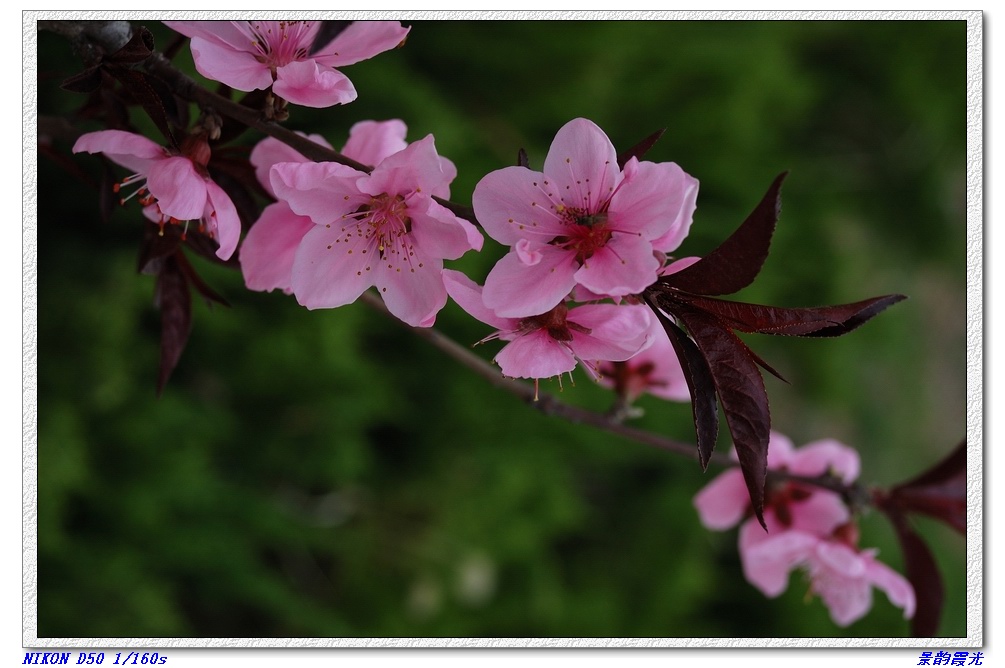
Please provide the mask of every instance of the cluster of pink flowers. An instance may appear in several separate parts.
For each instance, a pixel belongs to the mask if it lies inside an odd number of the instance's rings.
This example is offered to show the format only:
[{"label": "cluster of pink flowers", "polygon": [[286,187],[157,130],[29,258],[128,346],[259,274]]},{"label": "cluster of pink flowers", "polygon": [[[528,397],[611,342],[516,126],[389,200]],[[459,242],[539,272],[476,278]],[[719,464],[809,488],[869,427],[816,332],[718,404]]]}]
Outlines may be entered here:
[{"label": "cluster of pink flowers", "polygon": [[[559,129],[546,156],[543,173],[516,165],[492,172],[478,182],[472,197],[475,214],[488,236],[511,248],[489,273],[483,289],[459,273],[444,274],[449,294],[467,313],[500,330],[486,339],[498,338],[509,342],[495,358],[506,376],[540,379],[570,372],[579,360],[596,377],[601,376],[598,363],[629,360],[665,336],[646,307],[629,304],[593,303],[570,307],[571,300],[594,302],[637,294],[656,281],[666,253],[675,249],[687,234],[693,216],[698,183],[674,163],[641,162],[633,156],[620,169],[613,143],[594,122],[577,118]],[[653,377],[652,386],[677,383]],[[640,360],[635,368],[642,369],[649,361]]]},{"label": "cluster of pink flowers", "polygon": [[[810,580],[810,591],[820,596],[836,625],[846,626],[863,617],[872,606],[872,586],[883,590],[893,604],[903,609],[905,618],[913,617],[916,603],[914,590],[903,576],[876,560],[876,549],[858,549],[857,529],[846,506],[836,493],[788,481],[783,485],[768,490],[764,509],[765,531],[754,518],[747,519],[739,530],[739,549],[745,578],[767,596],[776,598],[787,588],[789,572],[796,568],[804,569]],[[856,479],[859,472],[859,458],[856,451],[834,440],[816,441],[796,450],[788,438],[773,431],[768,452],[768,468],[804,477],[814,477],[830,473],[848,484]],[[704,525],[712,530],[726,530],[741,522],[750,512],[749,497],[739,469],[731,469],[717,477],[695,496],[694,504]]]}]

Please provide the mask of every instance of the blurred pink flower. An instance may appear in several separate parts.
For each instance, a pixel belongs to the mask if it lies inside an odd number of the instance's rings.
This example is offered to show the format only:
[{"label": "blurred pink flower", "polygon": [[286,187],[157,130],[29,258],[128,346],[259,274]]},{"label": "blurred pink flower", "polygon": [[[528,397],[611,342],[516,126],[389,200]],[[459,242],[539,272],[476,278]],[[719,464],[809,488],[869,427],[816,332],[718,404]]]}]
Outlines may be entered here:
[{"label": "blurred pink flower", "polygon": [[145,215],[161,225],[196,220],[200,221],[200,229],[214,238],[218,244],[217,256],[225,260],[230,258],[237,246],[241,230],[241,224],[235,206],[229,197],[209,176],[206,168],[209,158],[209,149],[204,140],[193,138],[183,144],[182,154],[175,153],[140,135],[118,130],[105,130],[82,135],[74,145],[73,152],[102,153],[114,162],[135,172],[115,186],[117,191],[124,187],[136,187],[132,193],[122,198],[123,203],[135,196],[145,208]]},{"label": "blurred pink flower", "polygon": [[914,590],[903,576],[875,559],[877,551],[873,549],[860,551],[836,537],[825,537],[798,530],[788,530],[768,535],[754,522],[748,522],[740,531],[740,549],[745,577],[768,597],[777,597],[787,588],[789,572],[795,568],[803,569],[811,580],[810,590],[821,597],[835,623],[844,627],[864,616],[872,606],[872,586],[883,590],[893,604],[903,609],[905,619],[914,616],[916,602]]},{"label": "blurred pink flower", "polygon": [[620,170],[615,149],[605,133],[593,122],[580,118],[569,122],[558,131],[545,160],[543,173],[520,167],[509,167],[489,173],[476,186],[472,199],[477,218],[491,237],[512,248],[488,274],[484,290],[485,304],[503,317],[523,317],[541,313],[561,303],[577,284],[597,295],[614,297],[638,293],[656,281],[660,263],[654,251],[668,252],[678,246],[690,228],[698,182],[673,163],[639,162],[634,156]]},{"label": "blurred pink flower", "polygon": [[600,375],[599,384],[611,388],[620,387],[625,393],[625,397],[630,403],[643,394],[648,393],[670,401],[690,401],[689,389],[677,356],[661,323],[655,318],[651,318],[650,330],[651,346],[630,358],[621,366],[608,362],[601,364],[599,368]]},{"label": "blurred pink flower", "polygon": [[[259,291],[279,289],[288,294],[292,293],[292,272],[296,251],[306,234],[315,227],[310,217],[295,214],[284,200],[267,207],[245,237],[240,250],[241,267],[248,289]],[[349,138],[341,153],[365,164],[376,164],[407,146],[405,124],[399,120],[379,121],[365,121],[357,123],[350,129]],[[276,196],[269,177],[273,165],[286,162],[309,162],[301,154],[288,145],[272,137],[267,137],[258,143],[251,152],[250,160],[259,181],[270,195]],[[314,134],[307,137],[315,143],[330,148],[330,144],[319,135]]]},{"label": "blurred pink flower", "polygon": [[[430,327],[448,298],[440,275],[443,259],[455,259],[470,249],[480,250],[483,238],[474,227],[432,199],[433,195],[449,199],[449,184],[457,174],[453,163],[437,154],[431,135],[381,159],[370,175],[337,163],[280,163],[271,169],[271,183],[278,197],[288,202],[293,213],[311,218],[315,226],[304,235],[293,260],[291,286],[301,304],[311,309],[336,307],[353,302],[370,286],[377,287],[390,313],[412,326]],[[394,143],[369,133],[387,132],[389,126],[367,126],[371,141],[360,139],[361,159],[376,157]]]},{"label": "blurred pink flower", "polygon": [[276,96],[295,104],[318,108],[351,102],[358,95],[349,79],[335,68],[365,60],[401,44],[409,30],[395,21],[354,21],[333,39],[315,50],[313,46],[321,26],[321,21],[165,21],[166,25],[191,39],[191,48],[196,68],[202,75],[242,91],[271,88]]},{"label": "blurred pink flower", "polygon": [[537,379],[554,377],[572,371],[580,361],[592,375],[596,375],[596,360],[624,360],[650,344],[649,327],[651,318],[648,308],[641,306],[622,306],[610,304],[586,305],[570,308],[561,303],[542,314],[521,318],[503,318],[484,305],[482,288],[460,272],[444,269],[443,278],[448,293],[464,310],[477,319],[499,330],[481,341],[497,339],[509,342],[494,358],[504,376]]}]

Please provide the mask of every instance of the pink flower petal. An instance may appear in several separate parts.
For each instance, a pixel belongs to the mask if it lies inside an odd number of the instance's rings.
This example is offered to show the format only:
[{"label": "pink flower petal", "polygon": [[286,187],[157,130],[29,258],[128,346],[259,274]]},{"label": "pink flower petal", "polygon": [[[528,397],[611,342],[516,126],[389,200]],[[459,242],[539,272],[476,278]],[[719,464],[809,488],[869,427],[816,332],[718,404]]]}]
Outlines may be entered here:
[{"label": "pink flower petal", "polygon": [[544,174],[555,182],[555,186],[566,205],[584,208],[590,212],[597,212],[600,203],[609,199],[620,179],[620,175],[615,148],[605,133],[593,122],[579,117],[569,122],[558,131],[551,145],[544,164]]},{"label": "pink flower petal", "polygon": [[371,250],[372,239],[356,235],[347,235],[336,228],[316,225],[304,237],[295,254],[292,273],[292,286],[299,303],[309,309],[333,308],[354,302],[364,290],[374,284],[374,270],[368,259],[376,254],[361,252]]},{"label": "pink flower petal", "polygon": [[378,54],[397,47],[404,41],[410,29],[402,27],[398,21],[354,21],[328,44],[320,48],[313,57],[320,62],[331,67],[344,66],[368,59]]},{"label": "pink flower petal", "polygon": [[444,269],[442,273],[442,279],[449,295],[461,308],[474,318],[499,330],[507,331],[517,329],[519,321],[514,319],[501,318],[485,306],[482,297],[482,288],[461,272]]},{"label": "pink flower petal", "polygon": [[205,77],[225,84],[237,90],[248,91],[268,88],[273,83],[272,74],[267,64],[259,61],[253,53],[245,50],[238,50],[222,44],[218,41],[196,36],[191,39],[191,50],[197,71]]},{"label": "pink flower petal", "polygon": [[649,310],[646,306],[600,304],[580,306],[569,311],[567,321],[589,330],[588,334],[570,328],[573,339],[569,345],[576,356],[585,361],[599,360],[624,361],[649,344],[650,319]]},{"label": "pink flower petal", "polygon": [[[741,547],[741,561],[746,579],[768,597],[776,597],[787,589],[789,572],[798,564],[805,562],[815,547],[819,543],[819,539],[808,534],[788,531],[783,532],[764,540],[745,550]],[[761,532],[761,527],[757,526],[752,529]]]},{"label": "pink flower petal", "polygon": [[483,239],[475,227],[468,222],[457,217],[444,207],[431,200],[426,200],[424,209],[417,206],[422,202],[417,202],[416,208],[409,207],[408,212],[412,222],[412,235],[418,248],[427,256],[448,259],[456,259],[470,250],[481,250]]},{"label": "pink flower petal", "polygon": [[240,264],[247,288],[256,291],[270,291],[278,288],[289,295],[292,291],[292,271],[295,253],[305,235],[316,226],[310,219],[293,213],[286,202],[278,202],[265,208],[257,222],[253,225],[242,243],[240,251]]},{"label": "pink flower petal", "polygon": [[191,38],[197,37],[223,45],[238,51],[246,51],[253,48],[251,43],[254,38],[247,21],[164,21],[164,24],[185,36]]},{"label": "pink flower petal", "polygon": [[79,137],[72,148],[73,152],[103,153],[110,160],[139,174],[146,174],[151,164],[167,157],[165,149],[154,142],[140,135],[118,130],[105,130],[85,134]]},{"label": "pink flower petal", "polygon": [[903,609],[905,619],[913,618],[916,608],[916,597],[912,586],[904,577],[884,564],[867,557],[866,576],[867,580],[880,589],[885,592],[891,603]]},{"label": "pink flower petal", "polygon": [[860,469],[860,459],[857,451],[834,439],[825,439],[808,444],[800,448],[793,453],[788,463],[788,467],[791,472],[800,475],[812,477],[824,474],[830,471],[837,473],[845,483],[849,483],[857,479]]},{"label": "pink flower petal", "polygon": [[[269,194],[276,197],[271,185],[270,172],[273,165],[286,162],[308,162],[305,157],[287,144],[272,137],[266,137],[253,148],[250,155],[250,162],[255,168],[256,177]],[[321,135],[313,134],[305,136],[313,142],[326,148],[333,148]]]},{"label": "pink flower petal", "polygon": [[786,467],[795,448],[790,438],[771,430],[769,438],[767,465],[769,469],[781,469]]},{"label": "pink flower petal", "polygon": [[512,340],[496,355],[495,360],[504,376],[516,378],[548,378],[574,370],[577,361],[567,347],[562,345],[548,334],[546,330],[537,330]]},{"label": "pink flower petal", "polygon": [[679,166],[671,162],[659,163],[641,162],[620,185],[610,201],[610,223],[613,229],[641,234],[647,241],[668,235],[679,218],[684,202],[685,185],[687,176]]},{"label": "pink flower petal", "polygon": [[344,147],[342,153],[364,164],[376,166],[391,155],[405,149],[408,145],[405,139],[407,128],[403,121],[395,119],[381,122],[371,120],[358,122],[350,128],[349,138]]},{"label": "pink flower petal", "polygon": [[389,311],[399,319],[414,327],[429,327],[434,324],[436,315],[446,302],[448,296],[441,277],[442,263],[439,259],[423,258],[421,262],[415,261],[411,269],[406,271],[400,267],[392,268],[381,262],[376,269],[374,282]]},{"label": "pink flower petal", "polygon": [[273,92],[278,96],[292,103],[315,108],[324,108],[353,101],[357,96],[356,90],[346,76],[336,70],[320,66],[313,60],[293,61],[276,69],[276,80],[272,87]]},{"label": "pink flower petal", "polygon": [[541,248],[542,260],[533,266],[525,265],[515,251],[511,251],[496,264],[487,276],[483,294],[485,305],[502,317],[523,317],[545,313],[566,298],[575,284],[574,274],[578,267],[574,254],[549,246]]},{"label": "pink flower petal", "polygon": [[354,212],[361,206],[370,203],[370,196],[359,192],[356,186],[357,179],[366,175],[342,164],[305,162],[301,163],[283,163],[273,166],[270,176],[270,181],[278,197],[288,202],[295,213],[310,217],[316,224],[323,225],[341,226],[343,216]]},{"label": "pink flower petal", "polygon": [[207,221],[219,245],[216,255],[221,259],[225,260],[229,259],[237,247],[241,231],[241,222],[235,206],[227,193],[210,179],[205,182],[206,194],[206,210],[201,218]]},{"label": "pink flower petal", "polygon": [[207,198],[207,180],[196,171],[192,162],[187,158],[176,156],[152,163],[148,170],[147,186],[151,194],[157,199],[160,209],[164,214],[180,221],[199,219],[204,215]]},{"label": "pink flower petal", "polygon": [[592,292],[609,296],[621,296],[640,293],[646,288],[656,282],[660,262],[654,255],[651,243],[643,238],[630,234],[614,233],[605,245],[596,251],[575,274],[575,280]]},{"label": "pink flower petal", "polygon": [[416,192],[426,196],[431,195],[436,188],[447,181],[448,175],[443,172],[442,165],[436,151],[433,135],[430,134],[418,141],[412,143],[402,150],[384,159],[366,179],[360,178],[358,185],[360,190],[371,195],[387,194],[404,196]]},{"label": "pink flower petal", "polygon": [[693,501],[701,522],[706,528],[721,531],[731,528],[741,521],[750,505],[748,492],[741,473],[738,469],[732,468],[716,477],[696,494]]},{"label": "pink flower petal", "polygon": [[685,174],[685,179],[682,203],[679,209],[678,214],[667,233],[653,241],[653,247],[657,250],[668,253],[678,248],[689,232],[696,209],[696,202],[698,194],[699,183],[697,179]]},{"label": "pink flower petal", "polygon": [[555,184],[542,174],[522,167],[513,166],[494,171],[483,177],[476,186],[472,195],[472,203],[476,216],[489,236],[503,244],[513,245],[522,239],[531,239],[545,243],[565,233],[565,222],[555,211],[556,206],[561,205],[561,199]]},{"label": "pink flower petal", "polygon": [[820,536],[828,536],[839,526],[849,521],[850,513],[847,507],[838,495],[831,492],[816,489],[809,497],[804,500],[792,503],[789,508],[791,517],[791,529]]}]

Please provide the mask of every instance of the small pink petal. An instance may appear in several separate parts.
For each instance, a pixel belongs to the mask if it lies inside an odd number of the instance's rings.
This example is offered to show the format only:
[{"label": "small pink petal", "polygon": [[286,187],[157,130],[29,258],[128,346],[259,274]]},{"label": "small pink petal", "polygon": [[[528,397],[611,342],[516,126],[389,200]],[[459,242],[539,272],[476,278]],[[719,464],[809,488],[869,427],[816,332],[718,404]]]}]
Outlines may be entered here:
[{"label": "small pink petal", "polygon": [[689,256],[673,261],[659,271],[661,276],[672,274],[680,271],[698,262],[702,258],[695,256]]},{"label": "small pink petal", "polygon": [[470,250],[480,250],[483,240],[476,228],[467,221],[457,217],[444,207],[433,201],[414,198],[415,208],[409,205],[408,214],[412,221],[412,235],[418,248],[425,256],[447,259],[456,259]]},{"label": "small pink petal", "polygon": [[269,178],[277,197],[288,202],[295,213],[310,217],[316,224],[323,225],[341,226],[343,216],[354,212],[361,206],[370,202],[370,196],[360,193],[356,186],[357,180],[366,174],[337,163],[322,163],[305,162],[301,163],[282,163],[273,166]]},{"label": "small pink petal", "polygon": [[372,250],[372,240],[357,234],[347,235],[336,228],[315,225],[304,237],[295,254],[292,273],[292,288],[300,304],[310,309],[333,308],[354,302],[364,290],[374,284],[374,273],[367,259],[375,253],[362,253],[363,250]]},{"label": "small pink petal", "polygon": [[767,465],[769,469],[780,469],[786,467],[795,448],[790,438],[771,430],[769,438],[767,461]]},{"label": "small pink petal", "polygon": [[235,206],[227,193],[210,179],[205,182],[206,194],[206,210],[202,218],[207,221],[219,245],[216,255],[223,260],[229,259],[237,247],[241,231],[241,222]]},{"label": "small pink petal", "polygon": [[850,515],[848,508],[838,495],[824,490],[815,490],[809,497],[801,501],[793,502],[789,507],[792,529],[820,536],[828,536],[839,526],[849,521]]},{"label": "small pink petal", "polygon": [[568,348],[557,341],[542,329],[518,337],[509,343],[496,355],[495,360],[504,376],[516,378],[549,378],[573,370],[576,365],[576,360]]},{"label": "small pink petal", "polygon": [[623,231],[638,233],[648,240],[657,239],[670,233],[673,225],[679,219],[684,201],[685,174],[679,166],[670,162],[661,163],[641,162],[628,178],[624,179],[611,199],[609,212],[611,228]]},{"label": "small pink petal", "polygon": [[371,58],[376,55],[397,47],[404,41],[410,29],[402,27],[398,21],[354,21],[330,42],[318,50],[314,58],[326,65],[335,67],[348,65]]},{"label": "small pink petal", "polygon": [[410,269],[397,268],[393,269],[381,262],[375,269],[374,283],[391,314],[413,327],[429,327],[434,324],[436,315],[446,303],[447,295],[441,276],[442,263],[439,259],[422,258],[420,263],[418,256]]},{"label": "small pink petal", "polygon": [[353,101],[357,96],[356,90],[346,76],[336,70],[321,66],[311,59],[302,61],[294,61],[276,69],[276,80],[272,87],[273,92],[278,96],[292,103],[315,108],[324,108]]},{"label": "small pink petal", "polygon": [[566,233],[566,223],[556,212],[556,207],[561,205],[561,197],[555,183],[543,174],[522,167],[512,166],[491,172],[482,178],[475,187],[472,197],[472,203],[476,216],[488,235],[501,243],[512,246],[522,239],[531,239],[544,243]]},{"label": "small pink petal", "polygon": [[442,273],[442,279],[449,295],[461,308],[474,318],[499,330],[507,331],[514,330],[518,327],[519,321],[514,319],[502,318],[486,307],[482,299],[482,288],[464,274],[458,271],[444,269]]},{"label": "small pink petal", "polygon": [[793,453],[788,463],[789,470],[798,475],[813,477],[832,471],[838,474],[844,483],[849,483],[857,479],[860,469],[860,459],[857,451],[834,439],[826,439],[810,443],[800,448]]},{"label": "small pink petal", "polygon": [[[799,532],[783,531],[754,545],[740,552],[743,569],[746,579],[768,597],[777,597],[787,588],[789,572],[797,565],[806,561],[819,541],[816,537]],[[758,525],[753,531],[762,531]]]},{"label": "small pink petal", "polygon": [[716,477],[696,494],[693,501],[701,522],[706,528],[721,531],[731,528],[741,521],[750,505],[748,492],[741,473],[738,469],[733,468]]},{"label": "small pink petal", "polygon": [[916,598],[914,590],[910,583],[901,575],[884,564],[867,557],[866,578],[875,586],[885,592],[891,603],[903,609],[905,619],[913,618],[916,608]]},{"label": "small pink petal", "polygon": [[247,288],[256,291],[270,291],[278,288],[289,295],[292,291],[292,269],[296,251],[304,237],[315,225],[310,219],[293,213],[285,202],[278,202],[265,208],[258,220],[251,228],[245,238],[240,250],[240,264]]},{"label": "small pink petal", "polygon": [[[255,168],[256,178],[269,194],[276,197],[271,185],[270,174],[271,167],[276,164],[287,162],[308,162],[305,157],[287,144],[272,137],[267,137],[262,140],[252,149],[249,160]],[[326,148],[333,148],[321,135],[313,134],[305,136],[313,142]]]},{"label": "small pink petal", "polygon": [[649,336],[650,317],[648,308],[644,306],[601,304],[580,306],[570,310],[567,317],[568,322],[589,330],[589,334],[570,328],[573,339],[569,345],[576,356],[583,360],[614,361],[624,361],[651,343]]},{"label": "small pink petal", "polygon": [[151,194],[157,199],[160,209],[164,214],[180,221],[199,219],[203,216],[207,199],[207,180],[196,171],[194,165],[188,158],[177,156],[151,163],[148,173],[147,186]]},{"label": "small pink petal", "polygon": [[540,249],[541,245],[532,242],[526,239],[520,239],[511,249],[516,252],[522,263],[528,266],[532,266],[540,263],[544,256]]},{"label": "small pink petal", "polygon": [[72,148],[73,152],[102,153],[112,161],[137,173],[145,174],[152,163],[166,158],[167,154],[164,148],[143,136],[119,130],[105,130],[85,134],[79,137]]},{"label": "small pink petal", "polygon": [[431,134],[418,141],[411,143],[404,149],[391,155],[378,164],[368,178],[361,178],[358,183],[359,190],[372,195],[388,194],[405,196],[416,192],[428,198],[436,188],[446,182],[448,175],[443,172],[440,158],[436,152],[434,138]]},{"label": "small pink petal", "polygon": [[574,254],[555,247],[546,246],[541,249],[542,259],[538,264],[529,266],[523,263],[516,251],[511,251],[496,264],[487,276],[483,296],[486,305],[502,317],[524,317],[545,313],[566,298],[575,284],[574,274],[578,266]]},{"label": "small pink petal", "polygon": [[678,248],[689,232],[695,211],[699,185],[698,180],[685,173],[685,179],[683,197],[677,216],[667,233],[652,242],[656,250],[668,253]]},{"label": "small pink petal", "polygon": [[575,275],[575,280],[593,293],[611,296],[621,296],[640,293],[646,288],[656,282],[660,263],[653,254],[651,242],[632,234],[614,233],[608,242],[585,261]]},{"label": "small pink petal", "polygon": [[272,74],[267,64],[259,61],[254,54],[244,50],[237,50],[216,41],[196,36],[191,39],[191,49],[196,68],[204,77],[223,83],[237,90],[248,91],[266,89],[273,83]]},{"label": "small pink petal", "polygon": [[407,127],[403,121],[395,119],[381,122],[371,120],[358,122],[350,128],[349,138],[342,150],[343,154],[366,165],[375,166],[393,154],[403,150],[407,147],[406,137]]},{"label": "small pink petal", "polygon": [[579,117],[569,122],[558,131],[547,154],[543,170],[549,179],[554,181],[560,195],[567,206],[584,208],[590,212],[596,212],[601,202],[609,200],[620,180],[620,175],[615,148],[605,133],[593,122]]}]

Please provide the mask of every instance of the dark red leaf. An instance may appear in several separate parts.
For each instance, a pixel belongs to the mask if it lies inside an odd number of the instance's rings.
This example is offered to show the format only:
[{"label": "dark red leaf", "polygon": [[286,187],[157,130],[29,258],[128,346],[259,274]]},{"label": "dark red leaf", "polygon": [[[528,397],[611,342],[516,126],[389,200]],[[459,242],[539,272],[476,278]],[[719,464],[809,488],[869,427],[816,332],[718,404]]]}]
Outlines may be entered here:
[{"label": "dark red leaf", "polygon": [[641,160],[648,151],[662,136],[666,132],[666,127],[653,133],[617,156],[618,167],[623,169],[625,164],[633,157]]},{"label": "dark red leaf", "polygon": [[161,347],[160,366],[156,394],[160,395],[177,364],[187,342],[191,329],[191,298],[185,276],[175,256],[170,256],[163,259],[156,283],[155,302],[161,313]]},{"label": "dark red leaf", "polygon": [[96,91],[100,86],[103,79],[103,75],[100,65],[89,68],[64,80],[60,85],[61,88],[70,92],[83,93],[90,93]]},{"label": "dark red leaf", "polygon": [[126,65],[137,64],[147,59],[153,52],[155,45],[153,35],[145,28],[142,27],[136,30],[128,42],[118,50],[104,58],[106,62]]},{"label": "dark red leaf", "polygon": [[138,264],[138,273],[152,275],[159,274],[162,270],[164,259],[174,255],[177,251],[181,243],[181,232],[177,225],[166,225],[163,229],[158,225],[149,221],[144,228],[144,237],[141,243]]},{"label": "dark red leaf", "polygon": [[698,295],[721,295],[734,293],[750,284],[756,277],[767,257],[771,239],[780,210],[780,187],[788,172],[784,172],[776,178],[761,201],[737,230],[718,247],[696,263],[678,272],[664,276],[659,280],[662,284]]},{"label": "dark red leaf", "polygon": [[173,93],[164,82],[144,72],[120,66],[107,65],[106,70],[119,81],[133,99],[140,104],[171,145],[177,148],[178,144],[170,126],[170,121],[177,121],[179,117],[177,107]]},{"label": "dark red leaf", "polygon": [[731,328],[739,331],[778,335],[820,337],[839,336],[852,331],[889,306],[905,299],[904,295],[887,295],[849,304],[811,308],[786,308],[737,302],[679,293],[672,297],[700,309],[714,314]]},{"label": "dark red leaf", "polygon": [[715,384],[707,362],[693,341],[669,318],[652,302],[648,303],[663,326],[679,360],[691,395],[693,416],[696,432],[699,461],[703,469],[706,469],[718,436],[718,413]]},{"label": "dark red leaf", "polygon": [[518,151],[517,162],[517,166],[523,167],[529,169],[529,159],[526,150],[521,147]]},{"label": "dark red leaf", "polygon": [[911,634],[916,637],[934,637],[938,630],[944,599],[944,587],[940,573],[933,556],[924,541],[913,530],[904,516],[897,512],[887,511],[897,534],[905,560],[906,576],[914,590],[916,599],[916,610],[911,622]]},{"label": "dark red leaf", "polygon": [[930,469],[911,480],[894,487],[887,493],[879,495],[879,505],[885,509],[892,508],[902,512],[914,512],[924,514],[942,520],[961,533],[965,533],[967,520],[966,495],[966,450],[964,441],[957,446],[950,455]]},{"label": "dark red leaf", "polygon": [[705,312],[681,306],[674,313],[686,328],[708,365],[731,434],[754,511],[761,524],[765,526],[763,518],[764,488],[767,470],[767,455],[770,432],[770,414],[767,395],[757,363],[748,354],[746,346],[720,321]]},{"label": "dark red leaf", "polygon": [[188,261],[183,253],[177,253],[174,257],[185,277],[192,285],[203,297],[208,306],[215,302],[228,307],[230,306],[229,302],[210,287],[198,274],[193,266]]}]

